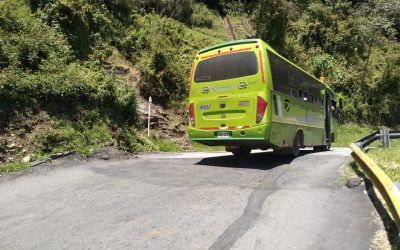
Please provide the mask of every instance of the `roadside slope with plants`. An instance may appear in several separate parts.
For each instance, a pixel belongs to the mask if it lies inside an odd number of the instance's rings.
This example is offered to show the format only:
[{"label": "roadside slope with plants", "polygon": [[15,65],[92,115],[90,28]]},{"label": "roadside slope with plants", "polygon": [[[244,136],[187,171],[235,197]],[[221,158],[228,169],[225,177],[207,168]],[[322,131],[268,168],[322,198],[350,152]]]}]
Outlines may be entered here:
[{"label": "roadside slope with plants", "polygon": [[170,143],[156,137],[147,140],[141,131],[141,121],[137,111],[142,97],[153,96],[157,104],[161,104],[166,111],[170,108],[178,109],[186,96],[186,79],[189,73],[192,59],[196,51],[211,44],[226,40],[218,13],[210,10],[203,4],[184,1],[180,5],[167,2],[158,4],[143,1],[45,1],[5,0],[0,3],[0,161],[4,163],[19,160],[28,155],[33,155],[31,160],[40,159],[52,153],[73,150],[81,154],[88,154],[107,143],[129,152],[156,150],[170,150],[176,146],[165,146]]}]

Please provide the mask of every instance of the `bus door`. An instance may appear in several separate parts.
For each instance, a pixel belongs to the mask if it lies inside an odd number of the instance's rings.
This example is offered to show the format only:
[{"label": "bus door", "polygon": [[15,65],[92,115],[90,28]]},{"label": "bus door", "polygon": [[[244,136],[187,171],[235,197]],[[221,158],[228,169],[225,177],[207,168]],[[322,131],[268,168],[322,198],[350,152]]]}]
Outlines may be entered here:
[{"label": "bus door", "polygon": [[325,95],[325,127],[326,139],[326,143],[329,143],[331,139],[330,137],[331,133],[331,118],[332,106],[331,108],[332,102],[332,97],[330,91],[327,89],[326,88]]}]

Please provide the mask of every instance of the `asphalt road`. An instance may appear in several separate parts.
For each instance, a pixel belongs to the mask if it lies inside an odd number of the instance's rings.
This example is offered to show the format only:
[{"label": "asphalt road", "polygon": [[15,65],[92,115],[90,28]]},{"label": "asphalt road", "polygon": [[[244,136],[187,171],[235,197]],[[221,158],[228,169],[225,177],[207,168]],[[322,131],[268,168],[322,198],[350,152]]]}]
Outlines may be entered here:
[{"label": "asphalt road", "polygon": [[20,176],[5,176],[0,178],[0,249],[25,249],[96,248],[166,249],[368,249],[378,226],[373,222],[375,209],[362,187],[347,189],[340,182],[340,168],[349,158],[349,149],[335,149],[330,152],[313,153],[303,150],[301,156],[293,160],[267,152],[253,154],[250,158],[239,159],[224,153],[147,154],[134,159],[114,161],[95,160],[84,162],[65,159],[44,167],[37,168]]}]

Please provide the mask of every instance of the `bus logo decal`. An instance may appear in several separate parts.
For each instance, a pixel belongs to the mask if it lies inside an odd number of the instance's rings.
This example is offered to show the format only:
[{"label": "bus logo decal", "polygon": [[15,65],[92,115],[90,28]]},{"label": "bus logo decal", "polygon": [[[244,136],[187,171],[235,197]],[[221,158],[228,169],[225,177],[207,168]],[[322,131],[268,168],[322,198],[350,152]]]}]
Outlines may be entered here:
[{"label": "bus logo decal", "polygon": [[247,82],[241,82],[238,84],[238,88],[242,90],[247,88],[247,84],[248,86]]},{"label": "bus logo decal", "polygon": [[207,87],[203,87],[202,92],[204,94],[205,94],[209,93],[210,89]]},{"label": "bus logo decal", "polygon": [[290,103],[288,99],[286,99],[284,103],[284,106],[285,110],[289,112],[291,107]]}]

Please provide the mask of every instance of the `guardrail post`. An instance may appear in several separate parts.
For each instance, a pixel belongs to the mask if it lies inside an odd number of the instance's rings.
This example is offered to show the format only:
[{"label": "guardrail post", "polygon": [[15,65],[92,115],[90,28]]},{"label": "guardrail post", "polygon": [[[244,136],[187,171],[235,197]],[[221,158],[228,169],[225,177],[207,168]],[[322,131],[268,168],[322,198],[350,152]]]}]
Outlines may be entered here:
[{"label": "guardrail post", "polygon": [[383,148],[387,148],[390,147],[390,136],[389,129],[385,127],[380,131],[381,137],[381,143]]}]

